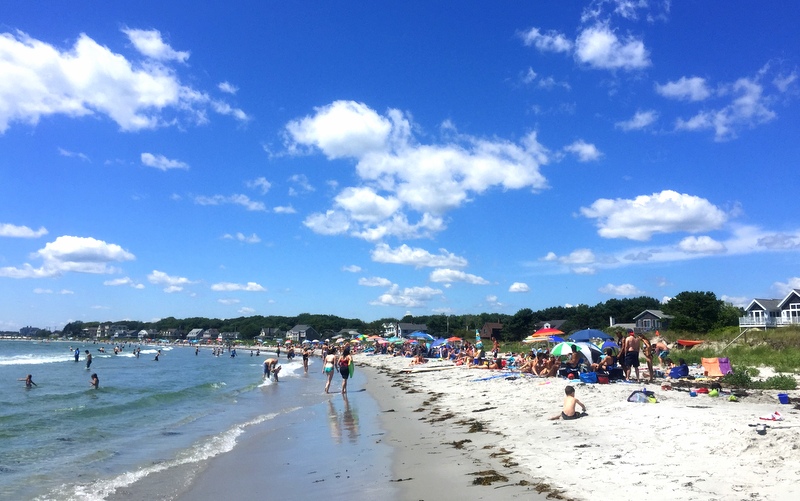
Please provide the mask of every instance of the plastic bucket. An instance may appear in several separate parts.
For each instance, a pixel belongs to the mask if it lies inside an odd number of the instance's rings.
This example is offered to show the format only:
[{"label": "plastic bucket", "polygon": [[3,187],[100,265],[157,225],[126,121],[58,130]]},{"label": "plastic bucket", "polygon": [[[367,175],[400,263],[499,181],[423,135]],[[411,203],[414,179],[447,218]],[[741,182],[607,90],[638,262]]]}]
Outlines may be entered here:
[{"label": "plastic bucket", "polygon": [[789,398],[788,394],[782,393],[781,393],[777,395],[779,400],[781,404],[789,404]]}]

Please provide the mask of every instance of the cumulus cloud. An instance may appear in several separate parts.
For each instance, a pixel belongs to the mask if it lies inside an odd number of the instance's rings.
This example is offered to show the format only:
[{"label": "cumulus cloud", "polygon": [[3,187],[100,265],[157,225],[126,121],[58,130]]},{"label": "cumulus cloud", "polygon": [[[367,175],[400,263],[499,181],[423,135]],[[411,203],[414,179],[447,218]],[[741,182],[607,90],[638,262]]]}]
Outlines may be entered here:
[{"label": "cumulus cloud", "polygon": [[657,120],[659,115],[655,110],[650,110],[640,111],[642,110],[636,112],[631,119],[624,121],[617,122],[615,125],[616,127],[626,131],[635,130],[639,130],[647,127]]},{"label": "cumulus cloud", "polygon": [[370,287],[388,287],[392,285],[391,281],[385,278],[381,277],[373,277],[367,278],[363,277],[358,280],[358,285]]},{"label": "cumulus cloud", "polygon": [[708,87],[705,79],[700,77],[681,77],[679,80],[663,84],[655,84],[655,89],[657,93],[665,97],[673,99],[689,101],[701,101],[706,99],[711,96],[712,92]]},{"label": "cumulus cloud", "polygon": [[770,108],[771,99],[764,94],[764,89],[758,78],[740,78],[734,84],[721,88],[718,94],[722,97],[732,96],[731,103],[719,109],[704,110],[687,119],[677,119],[675,126],[676,130],[699,131],[713,129],[715,141],[723,141],[735,138],[739,130],[743,128],[752,128],[756,126],[774,120],[778,115]]},{"label": "cumulus cloud", "polygon": [[695,233],[719,228],[727,219],[727,215],[707,200],[696,196],[681,194],[671,190],[665,190],[659,193],[638,196],[634,199],[599,199],[590,206],[581,208],[579,212],[586,217],[597,220],[598,234],[605,238],[625,238],[644,241],[650,239],[653,234],[660,233],[686,232]]},{"label": "cumulus cloud", "polygon": [[792,290],[796,289],[800,289],[800,277],[791,277],[785,282],[774,282],[773,287],[781,297],[781,298],[789,294]]},{"label": "cumulus cloud", "polygon": [[169,159],[162,155],[155,155],[147,152],[141,153],[141,161],[143,165],[155,168],[164,171],[172,169],[189,169],[189,165],[179,160]]},{"label": "cumulus cloud", "polygon": [[231,305],[240,303],[240,299],[230,298],[222,298],[217,300],[220,303],[226,305]]},{"label": "cumulus cloud", "polygon": [[682,251],[691,253],[710,254],[715,254],[724,253],[726,249],[725,245],[715,240],[708,236],[702,236],[698,237],[690,236],[683,239],[678,245],[678,246]]},{"label": "cumulus cloud", "polygon": [[631,284],[627,284],[615,285],[609,283],[599,289],[599,292],[606,294],[617,296],[628,296],[639,295],[643,293],[638,288]]},{"label": "cumulus cloud", "polygon": [[439,249],[440,253],[438,255],[432,254],[426,250],[421,248],[413,248],[405,244],[394,249],[390,248],[388,244],[380,244],[375,247],[371,253],[371,259],[375,262],[408,265],[418,268],[425,267],[464,267],[468,264],[466,259],[449,252],[445,249]]},{"label": "cumulus cloud", "polygon": [[772,250],[781,250],[800,249],[800,235],[792,234],[777,233],[775,234],[770,234],[762,237],[757,240],[757,245]]},{"label": "cumulus cloud", "polygon": [[375,305],[392,306],[400,306],[410,308],[417,308],[426,306],[427,302],[433,298],[444,293],[440,289],[436,289],[429,287],[416,287],[404,288],[394,285],[390,290],[380,296],[369,304]]},{"label": "cumulus cloud", "polygon": [[229,196],[220,195],[208,196],[196,196],[194,200],[196,204],[201,205],[212,206],[228,204],[238,205],[243,207],[249,211],[266,211],[266,205],[262,202],[251,200],[247,195],[241,194],[234,194]]},{"label": "cumulus cloud", "polygon": [[273,208],[273,212],[277,214],[295,214],[297,211],[290,205],[288,206],[276,206]]},{"label": "cumulus cloud", "polygon": [[136,289],[144,289],[144,285],[136,282],[129,277],[123,277],[125,278],[120,278],[104,281],[103,284],[107,286],[129,286]]},{"label": "cumulus cloud", "polygon": [[150,282],[155,285],[164,287],[164,292],[170,293],[182,291],[184,286],[193,283],[192,281],[185,277],[171,276],[164,272],[158,270],[154,270],[147,277]]},{"label": "cumulus cloud", "polygon": [[19,226],[7,223],[0,223],[0,237],[25,238],[38,238],[47,234],[48,234],[48,230],[41,226],[38,230],[34,230],[27,226]]},{"label": "cumulus cloud", "polygon": [[259,177],[255,179],[247,181],[246,184],[247,187],[258,190],[263,195],[267,193],[271,187],[271,183],[264,177]]},{"label": "cumulus cloud", "polygon": [[538,28],[534,27],[520,34],[525,46],[533,46],[541,52],[570,52],[573,47],[573,43],[564,35],[553,30],[542,33]]},{"label": "cumulus cloud", "polygon": [[251,236],[247,236],[240,232],[235,233],[237,234],[227,234],[223,235],[222,239],[235,240],[245,243],[253,244],[261,242],[261,240],[254,232]]},{"label": "cumulus cloud", "polygon": [[489,284],[489,281],[479,276],[472,274],[465,273],[464,271],[445,268],[441,268],[431,271],[429,278],[430,281],[436,283],[444,283],[463,282],[476,285],[484,285]]},{"label": "cumulus cloud", "polygon": [[219,90],[223,92],[228,94],[232,94],[232,95],[237,93],[239,88],[228,82],[226,80],[225,82],[221,82],[218,86]]},{"label": "cumulus cloud", "polygon": [[207,109],[243,120],[249,118],[243,111],[211,98],[205,93],[183,84],[171,64],[188,59],[188,52],[176,51],[163,41],[157,31],[124,29],[135,49],[147,58],[143,61],[131,60],[98,43],[86,34],[80,34],[71,48],[63,50],[20,32],[0,34],[0,58],[5,84],[0,89],[0,134],[4,133],[13,121],[36,125],[41,117],[53,115],[80,117],[99,114],[108,117],[116,123],[122,131],[134,131],[180,124],[180,117],[197,124],[208,122]]},{"label": "cumulus cloud", "polygon": [[342,271],[344,271],[352,273],[358,273],[362,271],[362,267],[355,265],[348,265],[342,267]]},{"label": "cumulus cloud", "polygon": [[[334,200],[334,207],[327,212],[310,214],[303,223],[314,232],[329,235],[345,233],[374,242],[386,237],[415,238],[432,235],[446,228],[441,214],[459,207],[475,196],[495,187],[507,190],[528,188],[534,191],[546,188],[548,184],[538,169],[548,162],[548,151],[537,141],[535,133],[530,133],[517,143],[494,139],[487,140],[456,133],[452,124],[442,128],[448,132],[450,141],[442,144],[420,145],[413,136],[410,118],[398,110],[390,109],[382,116],[364,104],[350,101],[337,101],[329,105],[315,109],[315,114],[290,122],[286,127],[287,149],[295,153],[321,152],[330,159],[349,158],[356,160],[356,173],[360,181],[357,186],[343,188]],[[415,221],[408,220],[410,211],[418,215]]]},{"label": "cumulus cloud", "polygon": [[259,284],[255,282],[247,282],[246,284],[242,284],[227,282],[222,282],[211,285],[211,289],[215,291],[231,292],[234,291],[263,292],[267,290]]},{"label": "cumulus cloud", "polygon": [[100,274],[113,273],[119,271],[109,263],[134,260],[135,256],[118,245],[109,243],[89,237],[60,236],[55,241],[47,243],[45,247],[35,252],[32,257],[42,260],[43,264],[38,269],[27,263],[20,267],[6,267],[0,268],[0,276],[12,278],[37,278],[57,276],[69,272]]},{"label": "cumulus cloud", "polygon": [[615,70],[613,69],[631,70],[640,69],[650,66],[649,53],[645,47],[643,42],[632,37],[628,37],[621,40],[606,24],[597,24],[581,31],[575,43],[575,57],[577,61],[593,68]]},{"label": "cumulus cloud", "polygon": [[521,293],[528,292],[530,291],[530,287],[525,283],[521,282],[515,282],[513,283],[512,283],[508,290],[509,292],[516,293]]},{"label": "cumulus cloud", "polygon": [[575,155],[580,162],[586,162],[598,160],[603,155],[594,144],[587,143],[582,140],[578,140],[564,148],[564,150]]}]

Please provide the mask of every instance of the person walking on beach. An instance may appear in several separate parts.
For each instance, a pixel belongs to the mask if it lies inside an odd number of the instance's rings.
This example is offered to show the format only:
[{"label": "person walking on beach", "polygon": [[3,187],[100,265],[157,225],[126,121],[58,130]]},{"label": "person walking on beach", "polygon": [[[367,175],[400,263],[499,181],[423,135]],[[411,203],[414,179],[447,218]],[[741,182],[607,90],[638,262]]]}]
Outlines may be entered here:
[{"label": "person walking on beach", "polygon": [[636,337],[633,331],[631,330],[628,337],[623,341],[622,350],[624,354],[624,372],[626,380],[630,380],[631,367],[635,369],[636,379],[637,382],[640,378],[639,369],[640,362],[639,361],[640,341]]},{"label": "person walking on beach", "polygon": [[346,394],[347,388],[347,384],[349,376],[350,365],[352,362],[352,358],[350,352],[351,350],[349,345],[345,345],[343,353],[338,362],[339,366],[339,370],[341,375],[343,379],[342,383],[341,392],[342,394]]},{"label": "person walking on beach", "polygon": [[86,363],[86,367],[87,371],[90,367],[92,362],[92,356],[89,350],[85,350],[86,359],[85,357]]},{"label": "person walking on beach", "polygon": [[18,379],[18,381],[25,381],[26,388],[31,388],[34,386],[38,386],[32,379],[32,375],[28,373],[27,377]]},{"label": "person walking on beach", "polygon": [[323,372],[326,376],[325,394],[329,392],[330,385],[332,381],[334,369],[336,361],[335,348],[329,348],[325,357],[323,367]]},{"label": "person walking on beach", "polygon": [[[551,420],[556,420],[560,419],[567,420],[573,420],[582,417],[586,412],[586,406],[575,397],[575,388],[569,385],[565,387],[565,393],[566,395],[563,404],[563,408],[561,414],[548,418]],[[582,409],[582,413],[576,413],[576,405],[580,405]]]},{"label": "person walking on beach", "polygon": [[98,389],[99,387],[99,379],[96,373],[92,373],[90,380],[90,384],[94,389]]}]

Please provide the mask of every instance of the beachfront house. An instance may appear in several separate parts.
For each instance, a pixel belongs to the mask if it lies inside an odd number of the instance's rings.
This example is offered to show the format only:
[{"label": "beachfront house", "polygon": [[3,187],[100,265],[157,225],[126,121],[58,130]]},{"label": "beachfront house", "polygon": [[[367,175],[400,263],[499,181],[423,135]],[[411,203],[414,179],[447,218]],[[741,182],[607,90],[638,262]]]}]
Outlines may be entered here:
[{"label": "beachfront house", "polygon": [[256,339],[260,342],[264,342],[270,340],[283,339],[285,332],[278,328],[271,328],[263,327],[260,332]]},{"label": "beachfront house", "polygon": [[236,332],[223,332],[219,334],[218,341],[225,343],[229,343],[240,339],[240,334],[237,330]]},{"label": "beachfront house", "polygon": [[306,339],[310,340],[317,339],[320,337],[317,331],[312,327],[308,325],[303,324],[299,324],[290,329],[286,334],[286,339],[297,343],[301,343]]},{"label": "beachfront house", "polygon": [[218,329],[206,329],[202,335],[202,339],[204,343],[211,343],[217,341],[220,333]]},{"label": "beachfront house", "polygon": [[793,289],[782,299],[756,299],[752,300],[745,310],[745,316],[739,319],[740,333],[748,329],[764,329],[782,327],[792,325],[800,325],[800,289]]},{"label": "beachfront house", "polygon": [[195,342],[200,341],[198,340],[202,338],[203,329],[199,328],[195,328],[195,329],[190,330],[186,337],[187,340]]},{"label": "beachfront house", "polygon": [[635,326],[634,331],[637,333],[641,333],[650,332],[658,330],[668,330],[670,321],[675,317],[665,314],[660,310],[646,310],[634,317]]},{"label": "beachfront house", "polygon": [[428,328],[426,324],[400,323],[399,322],[397,335],[402,337],[406,337],[414,332],[420,331],[426,333]]},{"label": "beachfront house", "polygon": [[394,337],[399,335],[398,328],[396,323],[383,323],[381,327],[383,337]]},{"label": "beachfront house", "polygon": [[482,340],[490,340],[495,339],[500,340],[500,335],[503,327],[503,323],[491,322],[486,322],[480,330],[480,336]]}]

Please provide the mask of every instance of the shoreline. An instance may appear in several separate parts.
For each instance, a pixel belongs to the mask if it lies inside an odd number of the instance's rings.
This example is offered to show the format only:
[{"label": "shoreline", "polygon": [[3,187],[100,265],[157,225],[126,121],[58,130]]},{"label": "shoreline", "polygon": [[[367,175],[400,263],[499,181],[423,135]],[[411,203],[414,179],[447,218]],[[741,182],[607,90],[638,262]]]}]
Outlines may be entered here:
[{"label": "shoreline", "polygon": [[[434,488],[427,493],[441,493],[434,478],[440,462],[448,461],[447,469],[457,478],[478,470],[469,461],[486,459],[500,475],[510,471],[509,482],[492,484],[502,490],[468,487],[468,499],[481,499],[478,495],[511,497],[518,490],[526,489],[528,498],[539,490],[544,498],[582,500],[606,498],[621,499],[669,499],[676,501],[702,499],[800,499],[800,433],[800,414],[794,405],[779,404],[776,391],[754,391],[735,402],[706,395],[691,397],[687,391],[660,389],[660,383],[615,383],[606,385],[588,384],[556,378],[543,379],[518,374],[460,368],[409,372],[409,358],[360,355],[356,361],[371,367],[386,381],[394,381],[389,391],[376,395],[384,412],[394,407],[395,413],[383,412],[387,438],[396,448],[396,473],[402,476],[428,468],[429,474],[403,484],[407,499],[425,499],[423,485],[430,481]],[[559,414],[566,384],[576,387],[577,396],[588,408],[588,415],[575,421],[548,421],[548,417]],[[396,443],[403,428],[390,414],[423,423],[439,438],[414,440],[405,445]],[[656,393],[657,404],[627,402],[629,394],[644,387]],[[446,453],[453,448],[442,443],[470,439],[461,458]],[[464,424],[481,422],[484,433],[464,433]],[[441,458],[415,461],[414,450],[427,454],[435,451]],[[766,421],[758,419],[779,411],[784,421]],[[607,475],[613,471],[630,480],[626,485]],[[756,432],[757,423],[769,426],[764,436]],[[531,483],[526,486],[505,487],[523,479]],[[790,396],[794,402],[800,401],[800,391],[791,391]],[[430,360],[425,369],[445,364]],[[483,441],[484,434],[492,438],[488,443]],[[400,405],[408,406],[401,415]],[[456,481],[454,489],[465,483]]]}]

